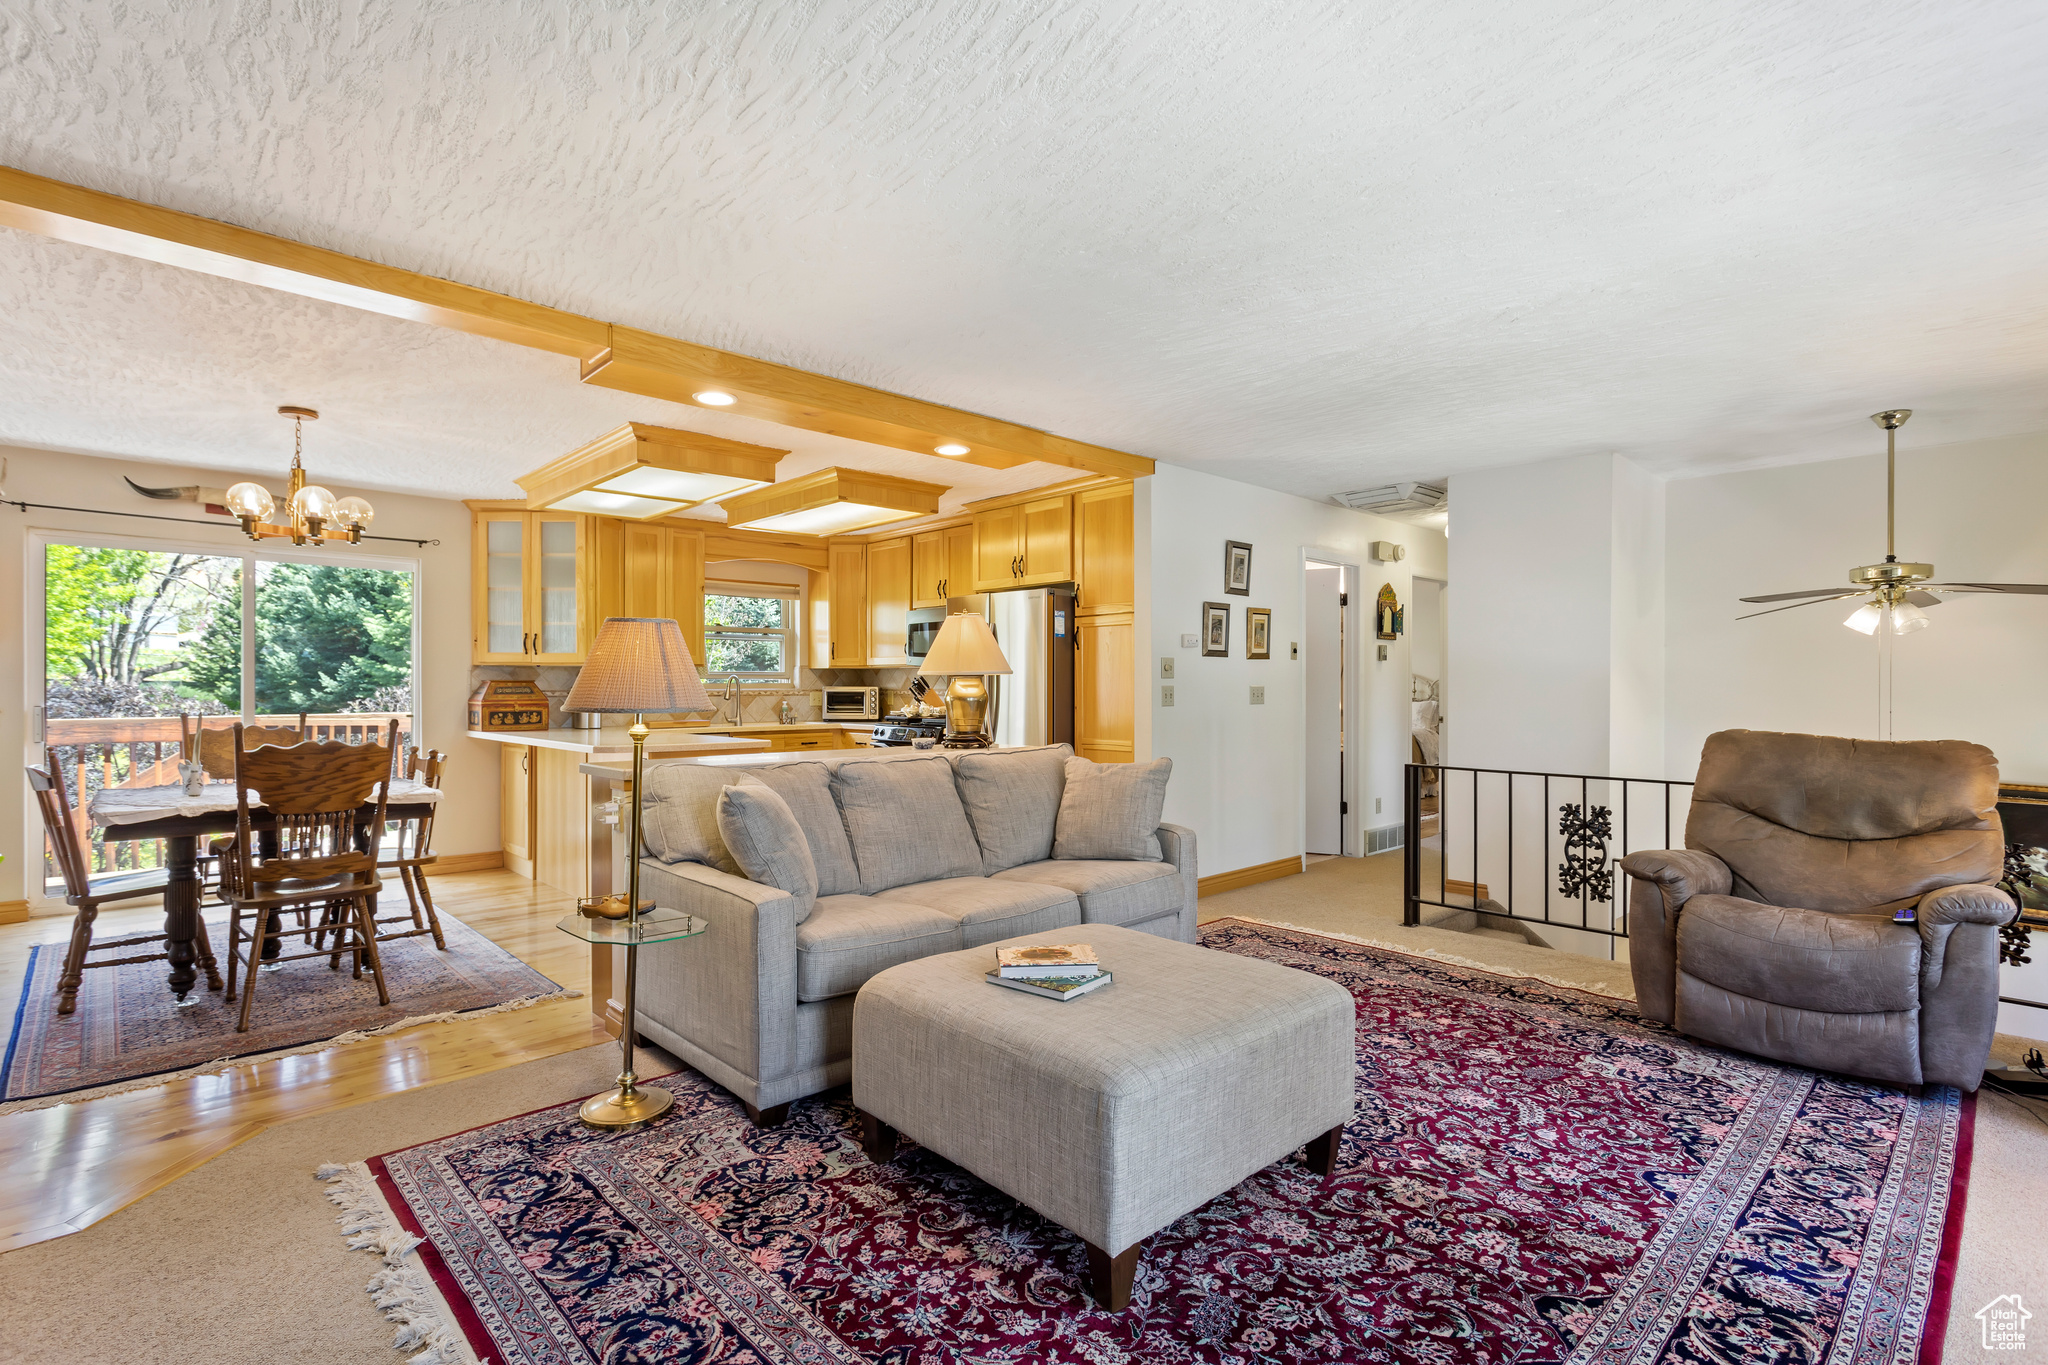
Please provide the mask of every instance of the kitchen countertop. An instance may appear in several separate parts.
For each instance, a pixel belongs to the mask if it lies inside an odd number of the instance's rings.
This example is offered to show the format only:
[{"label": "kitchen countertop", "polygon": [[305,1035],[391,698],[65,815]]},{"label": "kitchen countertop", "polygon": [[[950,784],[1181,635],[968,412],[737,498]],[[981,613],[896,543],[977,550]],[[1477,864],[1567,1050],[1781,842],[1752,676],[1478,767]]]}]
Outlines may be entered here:
[{"label": "kitchen countertop", "polygon": [[664,725],[652,727],[655,734],[700,733],[742,735],[793,730],[871,731],[880,721],[847,722],[843,721],[798,721],[787,724],[779,722],[761,722],[734,724],[715,722],[692,722],[680,725]]},{"label": "kitchen countertop", "polygon": [[[594,759],[630,758],[633,749],[628,726],[608,726],[597,730],[557,728],[553,729],[491,732],[466,731],[469,738],[500,743],[539,747],[584,754]],[[705,733],[701,731],[664,728],[652,730],[646,746],[648,758],[683,758],[768,751],[769,741],[744,734]]]}]

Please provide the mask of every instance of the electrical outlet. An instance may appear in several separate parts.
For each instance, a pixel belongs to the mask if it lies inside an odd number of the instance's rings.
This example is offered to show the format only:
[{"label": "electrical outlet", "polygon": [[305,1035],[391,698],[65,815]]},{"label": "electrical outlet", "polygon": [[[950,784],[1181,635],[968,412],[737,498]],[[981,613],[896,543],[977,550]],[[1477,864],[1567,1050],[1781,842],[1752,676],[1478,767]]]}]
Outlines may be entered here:
[{"label": "electrical outlet", "polygon": [[1382,798],[1375,798],[1374,807],[1374,812],[1376,815],[1382,813]]},{"label": "electrical outlet", "polygon": [[1169,684],[1161,687],[1161,706],[1170,708],[1175,705],[1175,687]]},{"label": "electrical outlet", "polygon": [[1265,686],[1253,686],[1249,688],[1251,705],[1263,705],[1265,701]]},{"label": "electrical outlet", "polygon": [[1175,659],[1170,656],[1163,656],[1160,660],[1160,678],[1165,679],[1172,679],[1175,675]]},{"label": "electrical outlet", "polygon": [[1199,647],[1199,636],[1195,634],[1183,634],[1180,638],[1180,647],[1184,649],[1194,649]]},{"label": "electrical outlet", "polygon": [[1290,642],[1290,661],[1298,661],[1299,657],[1299,646],[1298,642]]}]

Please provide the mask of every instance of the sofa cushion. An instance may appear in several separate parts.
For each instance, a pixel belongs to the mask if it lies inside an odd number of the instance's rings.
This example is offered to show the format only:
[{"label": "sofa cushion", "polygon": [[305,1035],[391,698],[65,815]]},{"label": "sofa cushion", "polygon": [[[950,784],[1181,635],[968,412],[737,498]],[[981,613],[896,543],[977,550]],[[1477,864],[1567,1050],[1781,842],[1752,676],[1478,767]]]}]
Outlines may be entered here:
[{"label": "sofa cushion", "polygon": [[933,757],[902,762],[840,765],[832,780],[860,876],[860,893],[867,895],[911,883],[980,874],[983,859],[955,787],[951,762]]},{"label": "sofa cushion", "polygon": [[1887,916],[1858,916],[1768,905],[1731,896],[1697,895],[1685,902],[1677,928],[1677,962],[1684,973],[1742,997],[1806,1011],[1842,1014],[1871,1014],[1913,1010],[1919,1006],[1920,933],[1914,926],[1896,923]]},{"label": "sofa cushion", "polygon": [[789,894],[795,902],[795,922],[801,925],[810,913],[818,896],[818,877],[809,847],[790,807],[776,791],[761,783],[744,783],[723,789],[718,800],[718,822],[721,835],[745,876],[752,882],[774,887]]},{"label": "sofa cushion", "polygon": [[856,991],[869,977],[892,966],[963,947],[959,921],[932,908],[904,901],[889,903],[858,894],[819,897],[809,918],[796,931],[798,1001],[806,1002],[826,1000]]},{"label": "sofa cushion", "polygon": [[1162,857],[1157,836],[1172,759],[1163,757],[1144,764],[1100,764],[1077,756],[1066,759],[1064,787],[1058,813],[1052,857],[1058,859],[1157,862]]},{"label": "sofa cushion", "polygon": [[1073,753],[1069,746],[1061,745],[1015,752],[961,753],[954,761],[957,789],[982,853],[982,873],[990,875],[1005,869],[1050,858],[1065,779],[1065,762]]},{"label": "sofa cushion", "polygon": [[1185,887],[1177,870],[1167,863],[1112,860],[1050,860],[1005,870],[990,880],[1024,882],[1063,888],[1079,897],[1082,923],[1106,923],[1126,927],[1182,908]]},{"label": "sofa cushion", "polygon": [[1053,884],[995,880],[977,876],[918,883],[886,890],[875,898],[878,902],[915,904],[933,909],[957,921],[962,928],[962,947],[974,947],[1004,938],[1074,927],[1083,921],[1078,898],[1069,890]]},{"label": "sofa cushion", "polygon": [[745,770],[740,783],[759,783],[775,790],[787,803],[806,839],[816,870],[820,895],[851,894],[859,891],[859,874],[841,815],[831,789],[831,772],[824,764],[809,762],[770,766]]},{"label": "sofa cushion", "polygon": [[646,769],[642,797],[642,843],[648,853],[666,863],[697,862],[737,875],[740,869],[719,835],[716,806],[721,790],[741,780],[742,770],[680,762],[653,764]]}]

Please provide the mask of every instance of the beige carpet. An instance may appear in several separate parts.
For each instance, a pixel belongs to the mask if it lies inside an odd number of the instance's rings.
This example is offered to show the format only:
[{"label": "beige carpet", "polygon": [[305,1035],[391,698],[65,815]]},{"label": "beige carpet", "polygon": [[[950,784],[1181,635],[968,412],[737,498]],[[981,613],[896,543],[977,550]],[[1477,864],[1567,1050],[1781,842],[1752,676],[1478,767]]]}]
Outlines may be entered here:
[{"label": "beige carpet", "polygon": [[[380,1261],[344,1247],[325,1188],[311,1174],[322,1163],[352,1161],[600,1090],[614,1078],[617,1050],[603,1045],[272,1129],[83,1233],[0,1255],[0,1361],[136,1362],[308,1365],[396,1365],[392,1333],[363,1290]],[[1987,1093],[1979,1105],[1976,1160],[1949,1337],[1948,1365],[1982,1359],[1973,1312],[1999,1294],[2020,1293],[2038,1314],[2048,1302],[2048,1256],[2040,1251],[2044,1179],[2048,1177],[2048,1119]],[[1627,969],[1488,936],[1398,927],[1399,859],[1330,860],[1309,873],[1205,900],[1203,919],[1229,914],[1302,925],[1606,991],[1626,994]],[[656,1053],[642,1067],[649,1075],[670,1065]],[[2001,1040],[2001,1055],[2016,1054],[2017,1040]]]}]

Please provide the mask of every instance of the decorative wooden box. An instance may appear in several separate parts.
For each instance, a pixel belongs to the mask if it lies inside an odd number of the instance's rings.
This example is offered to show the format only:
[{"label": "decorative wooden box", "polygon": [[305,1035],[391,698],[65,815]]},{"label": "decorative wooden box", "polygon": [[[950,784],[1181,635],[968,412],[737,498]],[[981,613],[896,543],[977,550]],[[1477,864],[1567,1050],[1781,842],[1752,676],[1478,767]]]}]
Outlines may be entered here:
[{"label": "decorative wooden box", "polygon": [[533,681],[488,680],[480,684],[469,700],[468,728],[473,731],[489,732],[543,730],[549,727],[548,699]]}]

